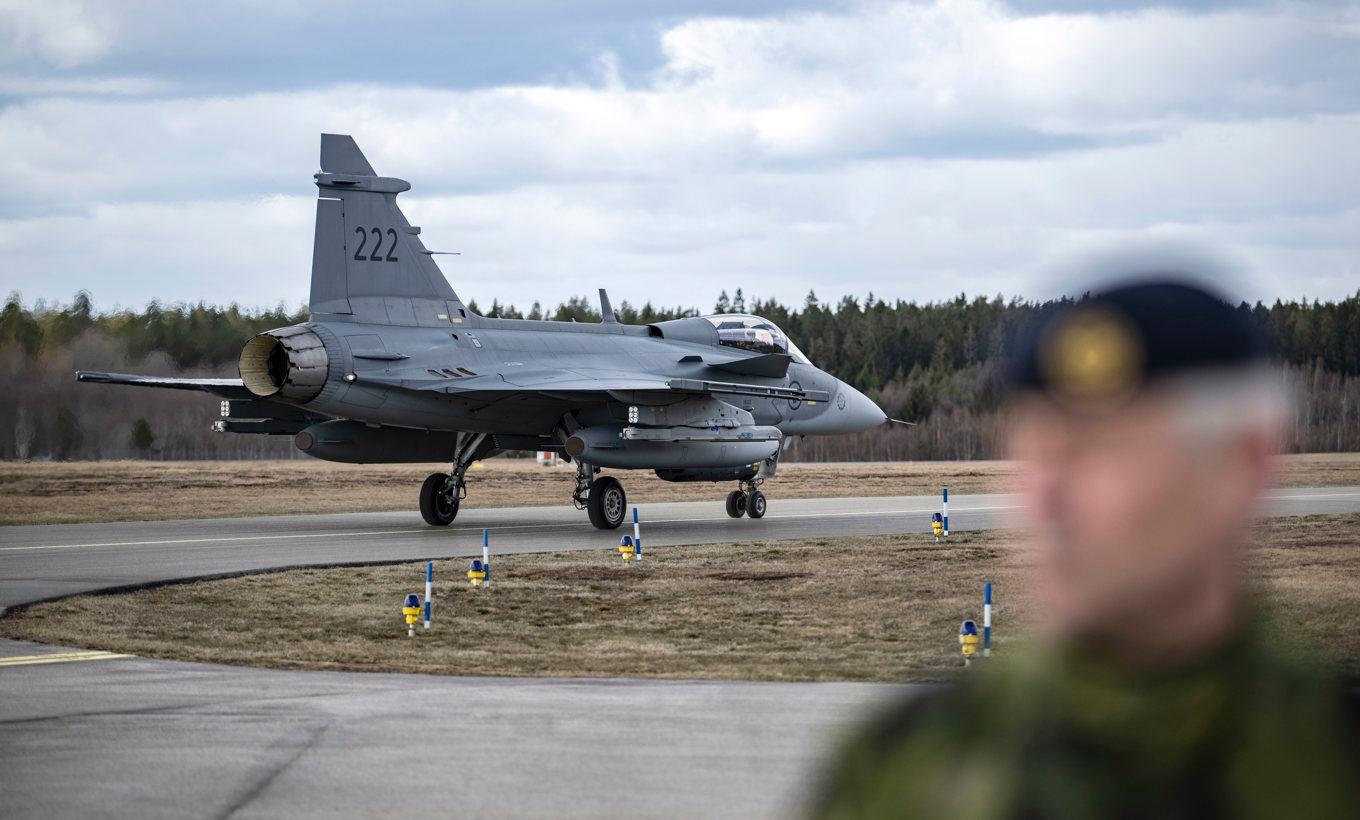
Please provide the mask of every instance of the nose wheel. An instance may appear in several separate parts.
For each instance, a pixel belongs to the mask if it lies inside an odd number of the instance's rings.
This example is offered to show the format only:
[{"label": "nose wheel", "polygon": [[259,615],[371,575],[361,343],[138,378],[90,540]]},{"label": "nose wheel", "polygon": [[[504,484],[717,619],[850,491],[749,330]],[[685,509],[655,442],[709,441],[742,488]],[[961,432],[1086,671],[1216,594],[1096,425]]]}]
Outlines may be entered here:
[{"label": "nose wheel", "polygon": [[763,493],[758,490],[752,490],[747,495],[746,513],[749,518],[756,519],[763,518],[765,514],[767,502]]},{"label": "nose wheel", "polygon": [[746,514],[747,500],[746,494],[739,490],[733,490],[726,496],[726,511],[729,516],[733,518],[739,518]]},{"label": "nose wheel", "polygon": [[762,492],[753,486],[749,488],[734,490],[726,496],[726,513],[733,518],[739,518],[744,515],[754,519],[763,518],[766,512],[767,506],[766,498]]}]

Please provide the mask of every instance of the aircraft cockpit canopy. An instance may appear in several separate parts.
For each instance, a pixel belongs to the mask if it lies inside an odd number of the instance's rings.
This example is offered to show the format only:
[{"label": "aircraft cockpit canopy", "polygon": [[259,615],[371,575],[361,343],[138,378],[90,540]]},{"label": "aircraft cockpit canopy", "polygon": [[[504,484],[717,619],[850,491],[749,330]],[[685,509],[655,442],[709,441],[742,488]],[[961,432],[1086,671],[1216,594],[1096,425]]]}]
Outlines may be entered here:
[{"label": "aircraft cockpit canopy", "polygon": [[811,364],[807,358],[787,336],[784,332],[771,322],[758,316],[739,314],[718,314],[704,317],[716,328],[720,345],[742,349],[763,354],[786,354],[792,356],[794,361],[805,364]]}]

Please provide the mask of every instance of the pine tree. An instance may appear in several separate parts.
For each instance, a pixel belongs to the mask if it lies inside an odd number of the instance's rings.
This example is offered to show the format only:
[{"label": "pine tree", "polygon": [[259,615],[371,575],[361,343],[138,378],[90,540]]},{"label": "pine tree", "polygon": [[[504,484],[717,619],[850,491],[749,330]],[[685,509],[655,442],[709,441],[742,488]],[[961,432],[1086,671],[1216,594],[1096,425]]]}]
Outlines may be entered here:
[{"label": "pine tree", "polygon": [[66,460],[78,457],[78,452],[84,438],[83,430],[78,419],[69,407],[62,407],[57,412],[54,423],[53,436],[53,450],[52,455],[59,460]]},{"label": "pine tree", "polygon": [[[38,303],[26,309],[17,293],[10,295],[0,310],[0,392],[22,398],[0,405],[0,457],[98,458],[106,441],[124,444],[109,449],[177,457],[291,457],[286,439],[202,434],[216,407],[210,402],[171,412],[171,401],[150,391],[109,391],[109,405],[69,379],[71,365],[135,370],[144,356],[161,356],[147,371],[186,376],[231,376],[244,341],[257,333],[307,320],[303,304],[252,310],[239,307],[151,302],[142,310],[97,311],[88,294],[80,293],[69,305]],[[723,290],[716,311],[745,310],[773,321],[822,369],[867,391],[882,406],[923,425],[907,435],[870,432],[853,439],[816,441],[799,450],[799,458],[946,458],[995,455],[1000,439],[1000,363],[1034,322],[1069,302],[956,296],[935,303],[886,302],[873,293],[860,302],[851,296],[822,305],[813,291],[793,306],[747,296],[739,289],[732,298]],[[1289,446],[1309,452],[1360,448],[1360,292],[1336,302],[1313,300],[1239,305],[1238,312],[1264,335],[1283,382],[1297,393],[1300,407]],[[691,308],[619,304],[620,317],[632,324],[649,324],[699,313]],[[593,301],[575,297],[545,313],[560,321],[599,322]],[[518,319],[518,310],[494,300],[491,314]],[[534,302],[529,317],[544,317],[543,304]],[[129,432],[123,419],[137,420]]]},{"label": "pine tree", "polygon": [[149,452],[155,441],[155,436],[148,421],[144,417],[138,419],[133,426],[129,438],[129,446],[140,453],[144,457]]}]

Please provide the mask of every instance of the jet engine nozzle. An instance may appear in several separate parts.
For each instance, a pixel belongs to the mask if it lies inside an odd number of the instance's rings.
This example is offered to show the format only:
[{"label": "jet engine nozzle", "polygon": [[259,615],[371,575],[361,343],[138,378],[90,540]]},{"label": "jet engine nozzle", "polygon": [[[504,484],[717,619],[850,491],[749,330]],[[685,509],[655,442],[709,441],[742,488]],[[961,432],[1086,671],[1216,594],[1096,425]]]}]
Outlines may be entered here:
[{"label": "jet engine nozzle", "polygon": [[239,373],[246,388],[255,396],[297,403],[304,403],[316,397],[324,387],[327,376],[329,359],[322,340],[311,330],[304,326],[294,326],[274,330],[255,336],[246,343],[239,358]]}]

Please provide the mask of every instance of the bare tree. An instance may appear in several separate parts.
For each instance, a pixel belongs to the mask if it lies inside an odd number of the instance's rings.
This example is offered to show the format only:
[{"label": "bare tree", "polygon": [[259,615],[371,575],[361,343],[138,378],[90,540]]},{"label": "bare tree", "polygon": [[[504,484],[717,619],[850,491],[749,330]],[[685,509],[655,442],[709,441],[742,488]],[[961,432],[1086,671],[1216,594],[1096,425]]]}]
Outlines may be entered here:
[{"label": "bare tree", "polygon": [[15,457],[22,460],[26,460],[30,458],[33,443],[36,436],[36,429],[30,418],[26,406],[20,405],[17,411],[17,415],[14,427],[15,447]]}]

